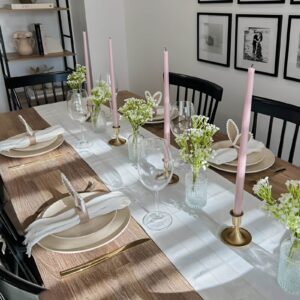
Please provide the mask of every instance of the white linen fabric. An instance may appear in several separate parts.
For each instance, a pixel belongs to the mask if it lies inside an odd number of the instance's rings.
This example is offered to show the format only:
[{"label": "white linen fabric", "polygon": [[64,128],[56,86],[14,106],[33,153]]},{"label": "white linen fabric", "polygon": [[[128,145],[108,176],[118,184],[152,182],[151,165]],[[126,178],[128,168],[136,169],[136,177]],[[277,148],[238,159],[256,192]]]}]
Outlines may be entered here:
[{"label": "white linen fabric", "polygon": [[[12,137],[2,141],[0,141],[0,151],[8,151],[12,149],[19,148],[25,148],[29,146],[30,144],[30,136],[26,134],[24,134],[24,135]],[[34,134],[37,143],[41,142],[45,142],[50,140],[65,132],[64,128],[58,125],[55,125],[50,127],[43,130],[41,130],[35,131],[35,136]]]},{"label": "white linen fabric", "polygon": [[[238,158],[238,149],[230,147],[231,148],[222,148],[215,150],[214,151],[214,155],[210,160],[210,162],[219,165],[229,162],[230,162]],[[264,145],[263,143],[252,138],[248,141],[247,148],[247,155],[248,155],[255,152],[259,152],[266,147]]]},{"label": "white linen fabric", "polygon": [[[187,168],[182,166],[174,171],[181,178],[178,184],[168,186],[160,193],[161,209],[170,212],[173,218],[173,224],[166,230],[159,232],[150,231],[143,227],[142,220],[147,211],[154,210],[153,194],[145,188],[139,181],[137,168],[128,161],[128,155],[127,146],[117,147],[112,147],[106,143],[114,133],[109,122],[106,133],[94,133],[90,124],[85,125],[87,139],[93,143],[92,147],[87,150],[78,150],[75,146],[80,128],[79,124],[68,117],[66,103],[58,103],[35,107],[36,111],[50,124],[61,124],[66,130],[65,138],[111,190],[120,190],[131,199],[130,211],[132,216],[144,229],[196,291],[205,299],[240,300],[245,299],[258,300],[269,299],[267,300],[299,299],[284,292],[276,282],[276,276],[279,246],[281,240],[286,233],[285,228],[276,221],[269,217],[260,209],[261,203],[257,198],[248,193],[244,192],[244,209],[243,226],[252,233],[253,241],[250,246],[239,248],[231,248],[220,241],[219,235],[222,228],[231,224],[231,217],[229,213],[233,206],[235,185],[210,169],[207,170],[208,184],[208,198],[207,205],[201,210],[195,210],[186,206],[184,202],[185,193],[184,178]],[[130,124],[121,119],[121,134],[126,138],[131,132]],[[151,133],[143,129],[140,133],[146,137],[154,137]],[[178,149],[172,148],[174,159],[178,154]]]},{"label": "white linen fabric", "polygon": [[[72,228],[80,223],[80,218],[75,208],[74,208],[52,217],[42,218],[36,220],[27,227],[26,232],[24,243],[26,245],[27,251],[28,256],[31,256],[31,251],[33,246],[45,237],[51,234],[61,232],[68,229]],[[86,203],[86,207],[90,220],[98,216],[107,214],[113,211],[124,208],[130,205],[130,199],[121,192],[111,192],[104,195],[95,197]]]},{"label": "white linen fabric", "polygon": [[31,127],[24,118],[20,115],[18,115],[18,117],[20,121],[23,125],[24,126],[26,131],[28,135],[33,136],[34,134],[34,132],[32,128]]}]

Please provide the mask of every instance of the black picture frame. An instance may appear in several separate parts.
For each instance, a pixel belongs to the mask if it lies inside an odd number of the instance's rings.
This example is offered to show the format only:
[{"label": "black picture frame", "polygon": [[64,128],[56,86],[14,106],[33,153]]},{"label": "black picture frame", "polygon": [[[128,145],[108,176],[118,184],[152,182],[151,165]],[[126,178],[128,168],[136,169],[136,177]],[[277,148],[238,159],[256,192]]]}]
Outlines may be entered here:
[{"label": "black picture frame", "polygon": [[233,0],[198,0],[199,5],[200,4],[204,3],[205,4],[214,3],[212,4],[223,3],[233,3]]},{"label": "black picture frame", "polygon": [[290,0],[290,4],[297,4],[295,5],[300,4],[300,0]]},{"label": "black picture frame", "polygon": [[[259,1],[261,0],[238,0],[237,3],[240,4],[281,4],[285,3],[285,0],[271,0],[269,1],[265,0]],[[294,0],[290,0],[292,1]]]},{"label": "black picture frame", "polygon": [[[219,65],[226,67],[230,67],[230,60],[231,40],[232,18],[232,14],[224,13],[212,13],[202,12],[197,14],[197,60],[203,62]],[[204,38],[200,36],[203,32],[204,28],[200,27],[201,25],[201,17],[206,16],[213,21],[214,17],[219,20],[224,19],[222,24],[227,26],[227,30],[219,27],[223,25],[219,23],[214,25],[213,23],[214,27],[207,27],[207,23],[205,24],[208,29],[215,33],[216,39],[220,39],[220,32],[222,31],[221,45],[214,46],[210,45],[205,40],[205,45],[201,44]],[[214,44],[214,37],[208,36]]]},{"label": "black picture frame", "polygon": [[[280,54],[281,35],[282,25],[282,15],[261,15],[241,14],[237,14],[236,17],[235,44],[234,65],[234,69],[247,71],[247,70],[252,64],[256,70],[256,73],[277,77],[278,73]],[[256,41],[255,44],[260,46],[259,55],[257,50],[254,51],[254,39],[256,34],[260,37],[260,41]],[[241,27],[242,19],[244,19],[244,26],[242,29]],[[264,42],[260,43],[263,39],[263,35],[265,35]],[[275,31],[276,35],[275,39],[273,36]],[[265,27],[267,26],[272,26],[272,28]],[[249,19],[249,23],[247,23],[247,19]],[[241,32],[244,35],[241,37]],[[244,44],[241,46],[241,42]],[[252,48],[250,45],[252,42]]]},{"label": "black picture frame", "polygon": [[[292,42],[290,38],[291,36],[291,32],[295,29],[292,27],[296,25],[292,24],[293,20],[298,20],[297,24],[299,27],[300,21],[300,15],[290,15],[288,19],[287,35],[286,46],[285,58],[284,67],[284,79],[300,82],[300,50],[299,46],[300,38],[300,30],[298,30],[298,39],[293,39],[293,41]],[[289,62],[294,59],[296,67],[294,68],[290,67],[291,64]],[[296,26],[297,29],[298,27]]]}]

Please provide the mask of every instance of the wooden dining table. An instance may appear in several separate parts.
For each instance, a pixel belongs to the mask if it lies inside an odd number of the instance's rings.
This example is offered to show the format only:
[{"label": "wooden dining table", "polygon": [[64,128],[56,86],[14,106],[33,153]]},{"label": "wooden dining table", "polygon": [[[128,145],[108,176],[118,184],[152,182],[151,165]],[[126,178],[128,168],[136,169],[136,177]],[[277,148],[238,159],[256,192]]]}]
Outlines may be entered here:
[{"label": "wooden dining table", "polygon": [[[146,243],[110,259],[87,271],[62,279],[59,274],[60,271],[76,266],[138,239],[147,238],[147,234],[135,220],[131,218],[129,225],[123,233],[113,241],[106,245],[95,250],[76,254],[64,254],[48,251],[38,246],[34,246],[32,254],[45,286],[47,290],[40,295],[40,299],[183,299],[202,299],[186,280],[152,240]],[[49,153],[35,157],[18,159],[0,156],[0,171],[6,196],[6,209],[20,233],[38,216],[42,208],[62,198],[67,192],[60,179],[61,171],[67,176],[78,191],[84,190],[90,180],[96,183],[94,190],[104,193],[109,192],[107,187],[88,165],[68,143],[64,142],[60,147]],[[284,191],[284,182],[289,179],[300,179],[300,168],[280,159],[276,158],[275,164],[267,170],[246,176],[245,190],[252,193],[252,187],[257,179],[268,176],[277,196]],[[0,141],[23,132],[24,130],[18,119],[18,114],[22,115],[35,130],[44,129],[50,125],[32,108],[0,114]],[[146,129],[159,136],[163,135],[163,128],[161,124],[145,125]],[[136,95],[128,91],[122,91],[118,93],[118,104],[125,99]],[[235,182],[235,174],[215,170],[230,181]],[[216,141],[224,139],[225,135],[220,133],[215,136]],[[176,146],[173,138],[171,143]]]}]

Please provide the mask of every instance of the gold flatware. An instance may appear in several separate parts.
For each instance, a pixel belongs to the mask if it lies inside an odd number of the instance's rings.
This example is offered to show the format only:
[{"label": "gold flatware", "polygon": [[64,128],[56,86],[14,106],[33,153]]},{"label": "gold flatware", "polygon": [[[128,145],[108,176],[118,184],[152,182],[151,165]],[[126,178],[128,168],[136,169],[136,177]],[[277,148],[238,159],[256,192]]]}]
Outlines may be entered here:
[{"label": "gold flatware", "polygon": [[62,156],[62,154],[59,154],[55,155],[47,159],[40,159],[31,161],[26,163],[13,165],[14,166],[10,166],[7,168],[12,169],[26,167],[26,166],[42,162],[56,159],[61,156]]},{"label": "gold flatware", "polygon": [[113,257],[125,251],[135,247],[144,243],[150,241],[149,237],[144,239],[140,239],[132,242],[117,249],[112,251],[92,260],[77,266],[60,272],[61,279],[71,275],[84,271],[93,267],[104,261]]}]

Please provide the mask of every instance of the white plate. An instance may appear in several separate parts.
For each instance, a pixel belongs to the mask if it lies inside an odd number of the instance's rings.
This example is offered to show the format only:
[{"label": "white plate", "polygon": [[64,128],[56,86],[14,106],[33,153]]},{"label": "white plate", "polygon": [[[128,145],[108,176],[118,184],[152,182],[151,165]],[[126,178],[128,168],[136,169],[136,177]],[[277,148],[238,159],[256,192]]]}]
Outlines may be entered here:
[{"label": "white plate", "polygon": [[44,147],[38,149],[26,151],[25,152],[23,148],[20,152],[20,150],[14,149],[8,151],[4,151],[0,152],[2,155],[13,158],[23,158],[32,157],[44,154],[52,151],[60,146],[64,142],[64,138],[63,135],[59,135],[58,137],[54,139],[54,141],[49,144],[44,146]]},{"label": "white plate", "polygon": [[[92,250],[102,246],[110,242],[119,236],[127,227],[130,219],[130,212],[128,208],[126,208],[113,212],[109,214],[97,217],[85,224],[80,224],[68,230],[48,236],[39,242],[40,246],[50,251],[62,253],[78,253]],[[50,217],[62,212],[72,207],[74,203],[70,197],[68,197],[59,200],[53,204],[43,213],[43,217]],[[88,201],[99,193],[84,193],[85,200]]]},{"label": "white plate", "polygon": [[[247,156],[247,161],[246,165],[249,166],[254,165],[260,162],[264,159],[264,152],[262,151],[258,151],[260,152],[255,152],[248,155]],[[228,148],[232,145],[231,141],[227,140],[222,141],[218,142],[217,142],[213,144],[213,149]],[[229,162],[223,164],[227,165],[237,167],[238,162],[237,158],[236,160]]]},{"label": "white plate", "polygon": [[[269,168],[273,165],[275,161],[275,156],[269,149],[265,148],[260,152],[263,152],[264,158],[262,161],[256,164],[249,166],[246,167],[246,172],[247,174],[260,172],[265,170]],[[237,167],[235,166],[231,166],[224,164],[220,165],[216,165],[212,163],[211,162],[211,166],[216,169],[224,171],[231,173],[236,173],[237,171]]]},{"label": "white plate", "polygon": [[[164,114],[161,114],[154,116],[152,121],[145,122],[147,123],[145,124],[157,124],[164,123]],[[174,119],[177,117],[178,117],[178,110],[173,110],[171,113],[171,117],[169,118]]]}]

